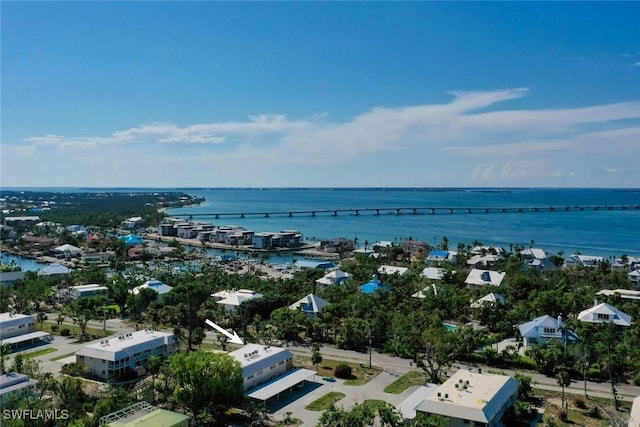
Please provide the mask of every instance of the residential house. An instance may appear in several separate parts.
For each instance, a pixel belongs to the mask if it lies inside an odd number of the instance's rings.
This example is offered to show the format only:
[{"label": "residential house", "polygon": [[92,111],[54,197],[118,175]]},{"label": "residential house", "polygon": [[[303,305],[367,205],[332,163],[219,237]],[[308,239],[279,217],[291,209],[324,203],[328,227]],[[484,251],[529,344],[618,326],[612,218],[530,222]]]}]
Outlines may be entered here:
[{"label": "residential house", "polygon": [[598,256],[592,256],[577,254],[571,254],[565,261],[565,267],[596,267],[604,261],[604,257]]},{"label": "residential house", "polygon": [[470,307],[477,309],[482,307],[486,305],[492,305],[505,304],[506,300],[503,296],[497,293],[490,293],[470,304]]},{"label": "residential house", "polygon": [[158,297],[161,297],[172,290],[172,287],[163,283],[160,280],[152,279],[147,281],[143,284],[133,288],[129,291],[132,295],[136,295],[143,289],[150,289],[154,291],[158,294]]},{"label": "residential house", "polygon": [[353,239],[348,239],[344,237],[338,237],[332,239],[320,242],[320,250],[330,253],[337,253],[342,251],[347,252],[353,251],[355,248],[355,244]]},{"label": "residential house", "polygon": [[37,224],[41,219],[37,216],[18,216],[14,217],[4,217],[4,225],[11,227],[17,230],[25,230],[31,228]]},{"label": "residential house", "polygon": [[448,418],[450,427],[503,427],[502,417],[517,399],[518,382],[510,376],[472,372],[461,368],[436,390],[415,407],[415,411],[427,415],[438,415]]},{"label": "residential house", "polygon": [[212,295],[216,302],[224,307],[227,312],[235,312],[240,304],[251,299],[262,298],[263,295],[253,290],[241,289],[238,290],[233,289],[221,291],[213,294]]},{"label": "residential house", "polygon": [[297,301],[293,304],[289,306],[290,309],[303,311],[307,317],[311,318],[315,318],[318,313],[326,306],[330,303],[314,294],[310,294]]},{"label": "residential house", "polygon": [[627,277],[630,282],[634,283],[636,287],[640,287],[640,269],[637,269],[632,271],[627,274]]},{"label": "residential house", "polygon": [[12,271],[10,272],[0,272],[0,286],[4,286],[13,285],[16,281],[23,280],[25,276],[25,271]]},{"label": "residential house", "polygon": [[348,280],[352,279],[353,275],[349,273],[336,269],[326,274],[321,278],[315,281],[319,285],[323,287],[329,285],[338,285]]},{"label": "residential house", "polygon": [[500,286],[505,277],[506,273],[505,272],[488,270],[472,269],[465,280],[466,285],[487,285]]},{"label": "residential house", "polygon": [[104,252],[90,252],[83,254],[81,260],[86,263],[108,263],[115,256],[115,252],[111,251],[106,251]]},{"label": "residential house", "polygon": [[427,243],[422,241],[406,240],[401,243],[401,246],[404,253],[409,256],[409,258],[413,260],[417,259],[421,259],[427,256],[428,251],[429,247]]},{"label": "residential house", "polygon": [[56,257],[68,259],[78,257],[82,255],[82,249],[73,245],[68,244],[64,244],[53,249],[52,251]]},{"label": "residential house", "polygon": [[148,358],[154,355],[168,356],[174,353],[176,348],[173,334],[150,329],[146,329],[94,342],[83,347],[76,352],[76,363],[82,366],[90,376],[105,380],[114,381],[120,380],[130,376],[141,376],[146,374],[146,365]]},{"label": "residential house", "polygon": [[617,289],[613,290],[602,290],[596,293],[596,295],[612,296],[624,299],[640,300],[640,290],[637,291],[625,289]]},{"label": "residential house", "polygon": [[388,265],[382,265],[376,270],[380,274],[395,275],[401,276],[406,275],[409,271],[409,269],[405,267],[392,266]]},{"label": "residential house", "polygon": [[445,271],[446,270],[442,268],[432,267],[425,267],[420,274],[421,277],[424,277],[431,280],[440,280],[444,277]]},{"label": "residential house", "polygon": [[431,284],[422,290],[412,294],[412,297],[422,299],[427,298],[425,297],[429,294],[433,294],[435,296],[439,295],[438,294],[438,286],[435,284]]},{"label": "residential house", "polygon": [[86,285],[82,285],[72,286],[61,291],[66,292],[69,298],[75,300],[86,298],[92,298],[101,296],[106,298],[108,295],[108,288],[105,286],[97,284],[88,284]]},{"label": "residential house", "polygon": [[611,323],[621,327],[628,327],[631,325],[632,321],[631,317],[627,314],[619,310],[615,307],[606,303],[597,304],[598,301],[594,302],[594,306],[588,309],[584,310],[578,314],[578,320],[590,323]]},{"label": "residential house", "polygon": [[525,350],[536,344],[542,344],[551,339],[555,339],[565,344],[570,342],[574,342],[578,340],[578,336],[572,330],[566,329],[560,315],[557,319],[548,315],[543,315],[529,322],[519,325],[518,329],[521,337],[522,337]]},{"label": "residential house", "polygon": [[429,252],[429,253],[425,261],[429,266],[438,265],[444,262],[456,263],[457,252],[453,251],[443,250],[433,250]]},{"label": "residential house", "polygon": [[53,263],[46,266],[39,270],[37,274],[41,276],[61,276],[70,274],[71,269],[58,263]]}]

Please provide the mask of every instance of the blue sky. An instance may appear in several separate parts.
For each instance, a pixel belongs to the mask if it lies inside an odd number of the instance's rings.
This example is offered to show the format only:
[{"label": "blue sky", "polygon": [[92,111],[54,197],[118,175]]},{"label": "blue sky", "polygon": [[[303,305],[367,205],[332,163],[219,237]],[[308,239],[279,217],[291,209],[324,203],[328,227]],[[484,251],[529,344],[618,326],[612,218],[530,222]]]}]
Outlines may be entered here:
[{"label": "blue sky", "polygon": [[487,186],[638,187],[640,177],[637,154],[640,138],[640,3],[554,3],[280,2],[1,2],[2,106],[1,184],[5,186],[206,186]]}]

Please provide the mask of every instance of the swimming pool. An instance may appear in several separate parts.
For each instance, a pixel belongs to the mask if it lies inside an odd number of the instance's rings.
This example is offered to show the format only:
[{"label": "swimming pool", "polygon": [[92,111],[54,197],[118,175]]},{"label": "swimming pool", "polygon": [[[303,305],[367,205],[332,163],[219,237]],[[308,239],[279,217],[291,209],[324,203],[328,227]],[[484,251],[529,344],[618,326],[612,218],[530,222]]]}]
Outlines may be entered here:
[{"label": "swimming pool", "polygon": [[443,323],[443,326],[449,331],[456,331],[458,328],[458,326],[448,323]]}]

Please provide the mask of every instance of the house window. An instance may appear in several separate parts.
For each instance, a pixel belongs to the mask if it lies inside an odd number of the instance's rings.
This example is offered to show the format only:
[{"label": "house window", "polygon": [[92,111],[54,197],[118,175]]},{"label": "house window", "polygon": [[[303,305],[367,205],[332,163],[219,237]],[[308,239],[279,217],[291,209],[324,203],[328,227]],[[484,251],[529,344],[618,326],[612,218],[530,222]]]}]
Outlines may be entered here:
[{"label": "house window", "polygon": [[463,424],[468,425],[470,424],[470,420],[468,420],[464,419],[463,422]]},{"label": "house window", "polygon": [[556,329],[554,328],[544,328],[544,333],[547,334],[554,334],[556,333]]},{"label": "house window", "polygon": [[597,313],[597,318],[600,320],[609,320],[609,314],[599,313]]}]

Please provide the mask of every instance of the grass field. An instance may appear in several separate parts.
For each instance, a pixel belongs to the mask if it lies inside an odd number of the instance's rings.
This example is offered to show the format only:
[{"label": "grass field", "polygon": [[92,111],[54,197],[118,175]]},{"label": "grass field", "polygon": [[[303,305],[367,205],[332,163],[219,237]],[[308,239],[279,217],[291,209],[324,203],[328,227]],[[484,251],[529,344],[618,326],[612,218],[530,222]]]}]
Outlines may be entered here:
[{"label": "grass field", "polygon": [[323,411],[328,409],[334,404],[340,400],[345,397],[345,394],[340,392],[330,392],[312,402],[308,405],[305,409],[313,411]]},{"label": "grass field", "polygon": [[58,349],[57,348],[53,348],[49,347],[51,348],[46,348],[34,351],[23,353],[22,354],[23,358],[25,359],[29,359],[44,355],[50,353],[58,351]]},{"label": "grass field", "polygon": [[[377,376],[382,370],[380,367],[374,366],[370,369],[368,366],[352,362],[348,362],[330,359],[323,359],[323,360],[318,367],[318,374],[319,376],[335,378],[334,374],[334,370],[337,365],[346,364],[352,368],[352,372],[353,378],[345,380],[345,385],[356,386],[365,384]],[[294,358],[294,365],[297,366],[307,368],[315,371],[316,367],[311,362],[310,357],[295,355]]]},{"label": "grass field", "polygon": [[400,377],[395,381],[384,389],[384,392],[394,394],[399,394],[403,392],[407,389],[412,386],[419,385],[423,385],[426,379],[424,372],[412,371],[406,373]]},{"label": "grass field", "polygon": [[56,361],[69,357],[73,356],[76,353],[69,353],[61,355],[55,357],[49,360],[53,361]]}]

